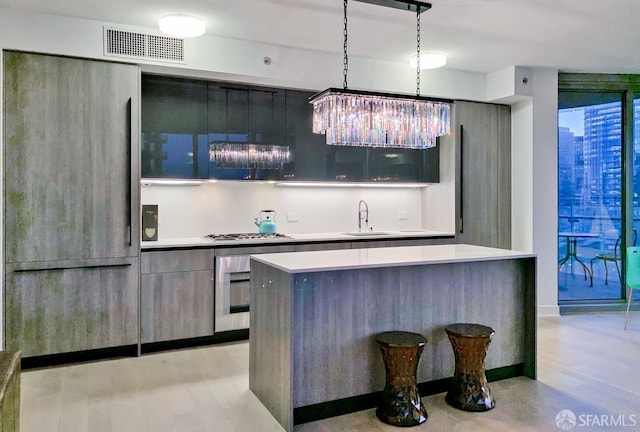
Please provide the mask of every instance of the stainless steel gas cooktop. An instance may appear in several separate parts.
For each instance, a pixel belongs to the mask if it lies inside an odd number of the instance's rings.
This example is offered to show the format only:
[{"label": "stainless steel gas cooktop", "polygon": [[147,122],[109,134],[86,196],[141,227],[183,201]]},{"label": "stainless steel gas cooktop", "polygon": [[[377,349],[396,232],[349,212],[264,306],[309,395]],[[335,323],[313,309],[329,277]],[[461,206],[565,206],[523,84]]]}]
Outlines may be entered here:
[{"label": "stainless steel gas cooktop", "polygon": [[226,233],[224,234],[211,234],[205,235],[205,237],[215,241],[216,240],[234,240],[257,239],[285,238],[291,238],[285,234],[277,233],[264,234],[258,233]]}]

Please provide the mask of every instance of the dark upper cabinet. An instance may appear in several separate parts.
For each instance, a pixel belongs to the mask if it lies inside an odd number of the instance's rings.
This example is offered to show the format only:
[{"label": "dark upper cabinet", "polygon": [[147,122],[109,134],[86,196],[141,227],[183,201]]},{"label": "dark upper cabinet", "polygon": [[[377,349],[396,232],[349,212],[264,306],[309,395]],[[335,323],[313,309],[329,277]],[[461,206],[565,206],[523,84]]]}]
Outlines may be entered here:
[{"label": "dark upper cabinet", "polygon": [[368,180],[375,182],[388,182],[409,181],[431,183],[435,183],[439,182],[439,143],[436,147],[422,150],[414,149],[384,148],[376,148],[368,149],[369,153],[369,163]]},{"label": "dark upper cabinet", "polygon": [[207,111],[207,83],[202,81],[181,79],[143,74],[142,84],[141,125],[142,136],[141,145],[141,175],[145,178],[208,178]]},{"label": "dark upper cabinet", "polygon": [[330,180],[350,182],[357,181],[378,182],[414,182],[435,183],[439,181],[439,147],[423,150],[418,150],[394,148],[376,148],[327,146],[330,163]]},{"label": "dark upper cabinet", "polygon": [[252,136],[255,143],[270,146],[285,146],[285,105],[286,101],[285,94],[286,90],[271,90],[267,89],[263,90],[248,89],[248,109],[249,115],[248,119],[249,123],[248,127],[249,133]]},{"label": "dark upper cabinet", "polygon": [[335,146],[326,145],[324,135],[312,134],[312,106],[308,100],[315,92],[252,86],[237,84],[143,75],[142,98],[142,176],[250,180],[365,182],[439,182],[439,148],[421,150]]},{"label": "dark upper cabinet", "polygon": [[387,148],[373,148],[342,146],[328,146],[325,142],[325,136],[312,133],[312,107],[308,100],[313,92],[287,90],[286,105],[286,116],[287,142],[294,154],[294,172],[285,178],[303,181],[370,182],[439,182],[439,147],[425,150],[418,150]]},{"label": "dark upper cabinet", "polygon": [[286,141],[293,154],[294,165],[292,172],[287,172],[286,179],[302,181],[328,181],[330,174],[330,161],[328,155],[328,147],[325,142],[325,135],[313,134],[312,129],[312,108],[308,98],[315,93],[295,90],[287,90],[286,95]]},{"label": "dark upper cabinet", "polygon": [[288,167],[292,166],[292,157],[286,142],[285,125],[285,89],[273,89],[222,83],[208,82],[208,143],[210,152],[209,165],[209,178],[241,180],[283,180]]},{"label": "dark upper cabinet", "polygon": [[[343,146],[328,146],[325,144],[327,156],[329,160],[329,175],[327,179],[332,181],[355,182],[364,181],[368,180],[370,170],[369,165],[368,149],[363,147]],[[324,142],[324,135],[321,136]]]}]

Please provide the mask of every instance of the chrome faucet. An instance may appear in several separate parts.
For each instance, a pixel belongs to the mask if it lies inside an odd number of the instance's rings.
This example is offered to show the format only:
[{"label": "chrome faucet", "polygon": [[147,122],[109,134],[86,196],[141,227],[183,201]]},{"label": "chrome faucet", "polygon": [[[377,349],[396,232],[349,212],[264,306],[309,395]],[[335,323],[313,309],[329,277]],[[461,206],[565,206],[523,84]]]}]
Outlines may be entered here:
[{"label": "chrome faucet", "polygon": [[[362,223],[363,219],[366,225],[366,229],[368,230],[369,216],[369,211],[367,203],[363,200],[360,200],[358,206],[358,232],[362,232]],[[364,210],[363,208],[364,205]]]}]

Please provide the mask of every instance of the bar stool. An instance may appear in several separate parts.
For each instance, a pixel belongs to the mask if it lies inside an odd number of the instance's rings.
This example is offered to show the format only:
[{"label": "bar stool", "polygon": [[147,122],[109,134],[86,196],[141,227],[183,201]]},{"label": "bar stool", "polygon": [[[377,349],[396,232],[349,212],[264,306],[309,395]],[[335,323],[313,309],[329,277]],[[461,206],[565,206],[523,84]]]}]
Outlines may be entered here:
[{"label": "bar stool", "polygon": [[386,382],[381,401],[376,410],[376,416],[383,422],[395,426],[413,426],[418,425],[426,421],[428,416],[426,409],[421,401],[416,382],[416,375],[419,359],[427,340],[421,334],[399,331],[392,331],[379,334],[375,338],[381,349],[385,367],[386,377]]},{"label": "bar stool", "polygon": [[448,404],[456,408],[467,411],[486,411],[494,408],[495,402],[486,379],[484,362],[490,342],[495,332],[492,328],[477,324],[458,323],[447,326],[445,329],[454,351],[455,359],[455,372],[445,399]]}]

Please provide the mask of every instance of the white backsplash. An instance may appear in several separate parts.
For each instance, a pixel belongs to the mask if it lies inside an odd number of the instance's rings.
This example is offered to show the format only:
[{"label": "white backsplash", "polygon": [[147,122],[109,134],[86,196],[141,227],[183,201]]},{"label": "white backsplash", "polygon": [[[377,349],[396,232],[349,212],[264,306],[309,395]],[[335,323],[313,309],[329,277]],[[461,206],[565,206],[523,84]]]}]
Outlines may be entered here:
[{"label": "white backsplash", "polygon": [[259,182],[220,181],[215,183],[205,183],[199,186],[142,186],[141,191],[141,204],[158,204],[158,231],[160,239],[188,237],[198,237],[208,233],[257,232],[254,220],[262,209],[272,209],[277,211],[276,221],[279,233],[309,233],[357,231],[358,202],[362,199],[367,202],[369,209],[369,226],[376,230],[443,229],[439,227],[433,227],[423,221],[423,209],[424,189],[305,187],[285,187]]}]

